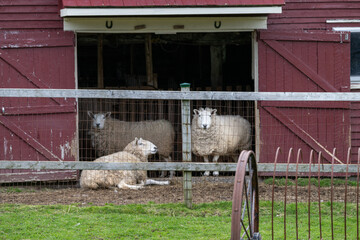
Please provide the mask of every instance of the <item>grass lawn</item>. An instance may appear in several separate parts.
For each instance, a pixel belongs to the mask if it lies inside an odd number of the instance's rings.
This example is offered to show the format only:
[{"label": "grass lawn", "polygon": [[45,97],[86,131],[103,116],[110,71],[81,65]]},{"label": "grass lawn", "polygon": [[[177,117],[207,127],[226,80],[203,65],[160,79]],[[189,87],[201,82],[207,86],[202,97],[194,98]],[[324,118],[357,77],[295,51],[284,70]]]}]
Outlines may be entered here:
[{"label": "grass lawn", "polygon": [[[230,239],[231,226],[231,202],[217,202],[213,203],[196,205],[191,211],[182,204],[158,204],[150,203],[143,205],[138,204],[115,206],[114,205],[81,207],[76,205],[58,205],[42,206],[12,205],[6,204],[0,205],[0,239],[217,239]],[[271,202],[260,201],[260,233],[264,239],[271,239]],[[334,223],[335,239],[344,239],[344,203],[334,203]],[[284,205],[280,202],[275,202],[275,208],[274,227],[275,239],[284,239]],[[299,220],[299,239],[307,239],[308,233],[308,224],[307,203],[301,203],[298,208]],[[331,239],[331,231],[330,204],[326,202],[321,204],[322,212],[322,230],[324,239]],[[347,239],[356,239],[356,204],[348,204],[347,233]],[[296,234],[295,219],[295,204],[287,204],[287,230],[287,239],[295,239]],[[313,203],[311,207],[311,239],[319,239],[319,225],[317,204]]]},{"label": "grass lawn", "polygon": [[84,207],[79,207],[75,205],[65,206],[58,205],[52,206],[0,205],[0,239],[119,239],[229,239],[231,220],[231,203],[227,202],[219,202],[217,203],[196,205],[193,210],[189,210],[182,204],[162,204],[160,205],[151,203],[144,205],[127,205],[117,206],[109,205],[100,207],[96,206]]}]

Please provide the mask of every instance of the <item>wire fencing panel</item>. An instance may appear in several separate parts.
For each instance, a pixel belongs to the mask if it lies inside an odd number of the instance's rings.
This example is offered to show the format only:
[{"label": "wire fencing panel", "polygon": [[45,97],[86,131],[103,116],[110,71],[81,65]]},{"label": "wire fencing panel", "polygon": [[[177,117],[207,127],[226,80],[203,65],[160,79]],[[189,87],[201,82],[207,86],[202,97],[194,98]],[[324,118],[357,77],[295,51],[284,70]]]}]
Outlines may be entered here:
[{"label": "wire fencing panel", "polygon": [[[25,117],[20,111],[11,111],[15,106],[4,105],[0,121],[0,130],[2,134],[0,153],[1,162],[9,164],[0,170],[1,189],[0,194],[2,202],[39,204],[50,203],[90,203],[103,204],[108,203],[123,204],[136,202],[145,203],[150,201],[161,202],[183,202],[182,171],[193,171],[193,202],[198,202],[222,200],[232,201],[235,156],[239,156],[240,149],[231,150],[224,156],[220,154],[219,164],[200,165],[206,160],[206,154],[192,153],[192,163],[184,165],[182,154],[181,99],[189,100],[191,117],[203,114],[204,119],[211,119],[215,116],[240,116],[249,121],[251,142],[248,148],[256,152],[259,174],[264,177],[283,176],[290,182],[301,177],[315,181],[320,177],[325,180],[334,177],[356,177],[357,173],[354,169],[346,173],[345,169],[332,172],[330,167],[332,162],[340,168],[346,165],[348,158],[350,163],[349,170],[354,168],[351,164],[357,164],[358,132],[358,115],[354,103],[360,100],[359,96],[349,93],[334,94],[300,93],[199,92],[158,91],[64,90],[32,90],[0,89],[0,95],[5,103],[9,97],[15,99],[20,95],[30,97],[34,100],[45,98],[61,99],[68,103],[65,108],[58,100],[51,104],[32,106]],[[321,208],[320,216],[330,203],[357,201],[358,197],[353,197],[353,191],[348,192],[352,197],[332,199],[330,195],[336,195],[335,191],[327,191],[326,187],[321,187],[320,200],[318,196],[318,187],[306,186],[300,189],[306,194],[295,193],[296,187],[275,186],[273,200],[270,186],[260,182],[260,200],[268,200],[275,204],[282,202],[285,215],[291,217],[277,218],[276,213],[271,215],[275,225],[284,222],[284,231],[279,235],[298,233],[298,231],[287,229],[289,222],[301,220],[289,214],[288,205],[297,197],[316,194],[316,199],[310,201],[310,213],[302,216],[308,222],[313,221],[313,203]],[[139,187],[141,183],[152,178],[163,183],[170,180],[170,185],[160,186],[145,186],[139,191],[115,188],[129,185]],[[80,187],[80,180],[86,170],[90,179],[98,178],[101,184],[96,186],[96,191]],[[149,133],[155,134],[157,138],[150,139],[151,135],[134,134],[138,128],[152,122],[162,124],[149,126]],[[129,152],[113,155],[122,151],[129,144],[134,148],[147,145],[138,149],[137,158],[130,157]],[[303,158],[288,157],[288,148],[302,149]],[[50,161],[59,165],[51,165],[53,169],[28,161]],[[120,178],[128,181],[118,180],[112,183],[106,176],[110,174],[116,175],[121,169]],[[287,162],[306,169],[298,172],[288,171]],[[162,142],[171,144],[169,152],[162,149]],[[112,128],[106,127],[109,122],[122,122]],[[147,140],[153,143],[156,147],[146,142],[135,142],[135,138]],[[235,136],[234,130],[229,130],[222,135]],[[117,160],[127,163],[122,165],[110,165]],[[279,146],[281,147],[275,165],[274,157]],[[89,164],[100,158],[97,163],[106,162],[106,164],[93,165]],[[209,158],[210,163],[217,152],[213,152]],[[333,187],[339,191],[344,191],[345,187]],[[308,198],[304,197],[300,202],[308,203]],[[109,185],[111,189],[104,189],[102,184]],[[140,165],[148,160],[150,165]],[[313,161],[307,157],[313,153]],[[320,174],[313,169],[321,169]],[[58,109],[56,114],[52,113],[54,109]],[[349,146],[351,150],[347,159]],[[327,230],[321,229],[324,235]],[[212,110],[202,112],[207,108]],[[221,147],[223,141],[216,147]],[[173,170],[174,177],[170,179]],[[69,165],[75,163],[80,165]]]}]

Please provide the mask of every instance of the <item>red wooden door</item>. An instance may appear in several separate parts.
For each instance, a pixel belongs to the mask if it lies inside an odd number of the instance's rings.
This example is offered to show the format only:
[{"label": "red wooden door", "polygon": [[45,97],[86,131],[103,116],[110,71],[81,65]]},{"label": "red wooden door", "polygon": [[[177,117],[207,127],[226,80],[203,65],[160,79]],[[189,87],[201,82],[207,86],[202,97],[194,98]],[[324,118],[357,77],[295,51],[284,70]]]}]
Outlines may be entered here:
[{"label": "red wooden door", "polygon": [[[304,32],[299,33],[289,32],[260,32],[259,44],[259,92],[333,92],[350,91],[350,48],[349,39],[345,33],[329,32],[308,33]],[[282,156],[279,162],[286,162],[288,149],[292,147],[296,150],[301,147],[305,159],[309,159],[310,150],[314,149],[316,154],[321,151],[325,162],[331,162],[333,148],[337,149],[335,162],[345,162],[347,150],[350,145],[350,117],[349,112],[350,104],[346,102],[319,102],[263,101],[259,103],[260,127],[260,162],[273,162],[277,147],[282,148]]]},{"label": "red wooden door", "polygon": [[[17,98],[0,98],[0,146],[0,160],[67,161],[74,161],[77,157],[76,111],[76,99],[36,98],[29,98],[24,95]],[[54,31],[43,32],[39,31],[10,31],[5,35],[1,35],[0,44],[0,80],[1,88],[48,88],[75,89],[74,68],[74,47],[73,34]],[[74,179],[77,171],[46,171],[0,170],[0,182],[13,182],[47,180],[55,180]]]}]

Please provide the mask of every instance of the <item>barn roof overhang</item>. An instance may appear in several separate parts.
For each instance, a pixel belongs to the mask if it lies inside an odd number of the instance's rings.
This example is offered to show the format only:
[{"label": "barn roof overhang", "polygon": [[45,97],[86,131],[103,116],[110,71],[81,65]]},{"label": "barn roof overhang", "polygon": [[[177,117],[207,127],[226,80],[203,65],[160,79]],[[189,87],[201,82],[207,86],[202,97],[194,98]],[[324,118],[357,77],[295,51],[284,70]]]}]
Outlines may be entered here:
[{"label": "barn roof overhang", "polygon": [[60,0],[61,9],[60,13],[64,20],[64,30],[80,32],[112,32],[131,33],[135,32],[142,33],[150,32],[161,33],[195,32],[236,31],[251,31],[255,29],[266,29],[267,25],[267,14],[280,14],[285,0],[206,0],[163,0],[159,1],[149,0],[138,1],[94,0],[83,1],[77,0]]},{"label": "barn roof overhang", "polygon": [[179,7],[174,8],[172,7],[162,7],[140,8],[97,8],[99,7],[91,8],[65,8],[61,10],[61,17],[109,17],[120,16],[124,17],[135,16],[205,16],[214,15],[218,16],[225,15],[245,15],[254,14],[261,15],[266,14],[281,13],[282,11],[281,6],[247,6],[245,7]]}]

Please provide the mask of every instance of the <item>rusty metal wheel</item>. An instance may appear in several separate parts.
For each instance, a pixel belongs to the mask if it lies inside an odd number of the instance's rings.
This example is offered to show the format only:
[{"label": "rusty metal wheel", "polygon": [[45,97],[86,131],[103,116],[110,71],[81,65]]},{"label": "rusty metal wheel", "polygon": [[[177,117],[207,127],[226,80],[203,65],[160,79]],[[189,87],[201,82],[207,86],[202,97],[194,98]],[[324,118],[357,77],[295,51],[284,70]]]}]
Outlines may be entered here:
[{"label": "rusty metal wheel", "polygon": [[231,240],[246,239],[257,240],[261,239],[259,232],[259,207],[258,184],[257,169],[255,156],[252,151],[242,151],[239,157],[235,178],[233,196],[232,213],[231,236]]}]

